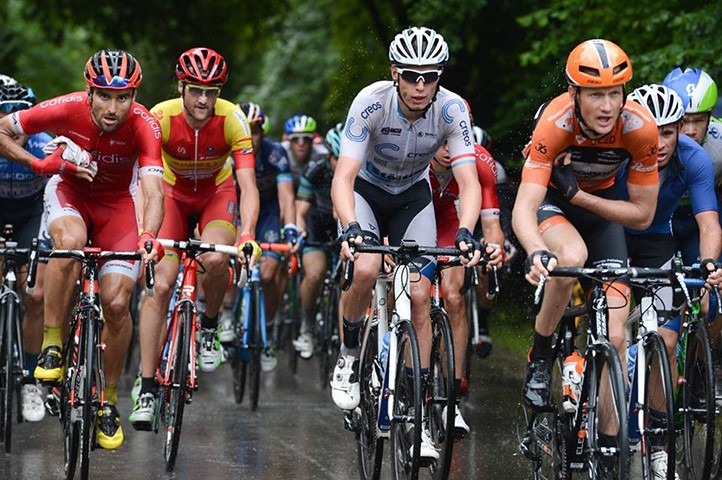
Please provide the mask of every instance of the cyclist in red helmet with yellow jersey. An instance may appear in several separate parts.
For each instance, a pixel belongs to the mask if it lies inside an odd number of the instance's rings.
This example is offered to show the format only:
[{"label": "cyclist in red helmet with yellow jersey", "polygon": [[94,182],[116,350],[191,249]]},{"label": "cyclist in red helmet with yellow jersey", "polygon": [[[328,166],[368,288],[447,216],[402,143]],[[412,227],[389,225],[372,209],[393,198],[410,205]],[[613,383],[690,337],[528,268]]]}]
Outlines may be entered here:
[{"label": "cyclist in red helmet with yellow jersey", "polygon": [[[246,117],[238,106],[218,97],[228,78],[228,65],[220,54],[209,48],[192,48],[180,55],[175,69],[180,97],[159,103],[150,110],[160,123],[162,134],[162,154],[164,166],[165,217],[159,233],[159,237],[177,240],[188,239],[193,222],[197,221],[202,240],[209,243],[233,245],[236,239],[234,220],[238,207],[233,177],[234,173],[240,188],[240,204],[241,232],[239,244],[250,242],[254,251],[250,264],[260,257],[260,249],[253,239],[259,210],[259,196],[255,178],[251,133]],[[157,386],[154,379],[160,350],[159,342],[179,268],[179,252],[170,251],[156,267],[156,296],[145,298],[140,310],[141,388],[130,419],[136,429],[151,430],[155,418]],[[201,256],[205,272],[203,283],[207,309],[201,316],[201,331],[200,366],[202,371],[213,371],[221,362],[220,343],[218,339],[218,316],[228,281],[228,255],[212,252]]]},{"label": "cyclist in red helmet with yellow jersey", "polygon": [[[89,242],[104,250],[126,251],[139,249],[147,262],[163,256],[163,249],[155,239],[163,217],[162,163],[160,156],[160,125],[145,107],[134,101],[142,76],[140,63],[127,52],[120,50],[100,50],[90,58],[85,67],[86,91],[74,92],[42,102],[30,109],[18,111],[0,120],[0,155],[28,166],[38,173],[53,175],[45,188],[45,207],[50,235],[57,249],[81,249]],[[104,356],[106,405],[98,411],[97,443],[103,448],[115,449],[123,443],[123,435],[117,408],[117,386],[132,331],[129,302],[139,271],[137,262],[109,261],[100,269],[100,289],[104,320],[103,339],[106,346]],[[51,258],[45,273],[45,325],[42,349],[34,374],[37,379],[57,382],[62,376],[62,326],[69,317],[78,269],[77,263]],[[59,136],[49,143],[56,149],[42,161],[13,142],[13,136],[38,133],[47,130]],[[139,237],[135,205],[135,193],[139,182],[143,195],[143,231]],[[148,256],[143,246],[147,240],[153,243],[153,252]]]}]

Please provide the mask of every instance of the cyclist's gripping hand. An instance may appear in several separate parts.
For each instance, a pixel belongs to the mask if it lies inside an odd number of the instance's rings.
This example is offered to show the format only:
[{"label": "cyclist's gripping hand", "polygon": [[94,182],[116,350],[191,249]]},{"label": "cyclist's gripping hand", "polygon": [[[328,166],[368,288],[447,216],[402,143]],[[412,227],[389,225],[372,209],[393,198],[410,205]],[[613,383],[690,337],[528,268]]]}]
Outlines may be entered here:
[{"label": "cyclist's gripping hand", "polygon": [[477,264],[480,260],[483,248],[480,242],[474,238],[469,229],[463,227],[458,229],[455,240],[455,246],[463,252],[467,252],[467,255],[462,256],[461,260],[465,267],[470,268]]},{"label": "cyclist's gripping hand", "polygon": [[538,284],[541,276],[547,276],[549,271],[553,270],[557,264],[557,257],[549,251],[543,250],[536,250],[528,255],[525,262],[525,277],[527,281],[534,285]]},{"label": "cyclist's gripping hand", "polygon": [[503,246],[493,243],[486,243],[484,246],[484,251],[485,255],[488,260],[488,266],[493,267],[500,267],[504,262],[504,251]]},{"label": "cyclist's gripping hand", "polygon": [[42,175],[50,175],[61,174],[65,172],[73,174],[90,182],[93,180],[93,172],[88,168],[78,166],[62,157],[63,150],[59,148],[53,153],[43,159],[34,159],[29,167],[35,172]]},{"label": "cyclist's gripping hand", "polygon": [[262,250],[256,241],[255,241],[250,234],[243,234],[235,245],[239,252],[239,257],[245,264],[249,272],[253,269],[254,265],[260,260],[261,256]]},{"label": "cyclist's gripping hand", "polygon": [[[147,231],[142,231],[139,237],[138,244],[138,249],[141,254],[142,259],[144,263],[155,262],[159,262],[164,257],[164,248],[157,240],[153,234]],[[146,242],[150,242],[152,246],[152,249],[150,253],[147,252],[145,246]]]},{"label": "cyclist's gripping hand", "polygon": [[349,242],[352,241],[356,245],[361,245],[363,241],[363,234],[359,222],[354,221],[350,222],[338,240],[340,242],[341,250],[341,257],[352,262],[357,254],[352,253],[349,247]]},{"label": "cyclist's gripping hand", "polygon": [[301,245],[299,231],[298,227],[294,224],[289,223],[284,226],[283,230],[285,241],[291,245],[291,252],[294,253],[298,251]]},{"label": "cyclist's gripping hand", "polygon": [[720,286],[720,283],[722,283],[722,263],[718,262],[711,258],[706,258],[700,262],[700,268],[702,272],[706,275],[706,283],[712,286]]}]

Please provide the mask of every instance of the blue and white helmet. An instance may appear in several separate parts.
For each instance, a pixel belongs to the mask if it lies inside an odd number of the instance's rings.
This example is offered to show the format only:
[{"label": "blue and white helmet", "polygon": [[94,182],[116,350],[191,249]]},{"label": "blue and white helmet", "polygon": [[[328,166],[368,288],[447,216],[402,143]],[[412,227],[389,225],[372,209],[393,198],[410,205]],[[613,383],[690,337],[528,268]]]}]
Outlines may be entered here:
[{"label": "blue and white helmet", "polygon": [[704,70],[697,68],[687,68],[683,71],[679,68],[675,68],[664,78],[663,85],[673,89],[681,98],[685,109],[685,113],[702,113],[711,111],[714,107],[717,101],[718,95],[717,86],[710,76]]},{"label": "blue and white helmet", "polygon": [[411,27],[396,35],[389,48],[389,58],[392,64],[400,65],[423,66],[443,66],[448,61],[449,55],[448,46],[443,37],[432,29],[425,27]]},{"label": "blue and white helmet", "polygon": [[628,95],[628,100],[633,100],[645,107],[651,114],[654,118],[658,127],[678,122],[684,117],[685,111],[681,97],[672,89],[663,85],[651,84],[642,86],[636,89]]}]

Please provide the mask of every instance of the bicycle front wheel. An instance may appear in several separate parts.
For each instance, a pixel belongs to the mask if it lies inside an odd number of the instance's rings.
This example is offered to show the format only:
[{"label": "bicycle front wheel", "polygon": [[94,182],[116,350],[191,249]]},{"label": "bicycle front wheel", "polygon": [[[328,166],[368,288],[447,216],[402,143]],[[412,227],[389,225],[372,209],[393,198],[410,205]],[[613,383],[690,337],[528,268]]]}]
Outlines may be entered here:
[{"label": "bicycle front wheel", "polygon": [[430,466],[435,480],[445,479],[448,477],[453,450],[453,445],[456,433],[454,430],[457,392],[454,391],[455,365],[452,333],[446,313],[440,310],[433,310],[431,315],[432,337],[431,358],[428,378],[425,387],[426,411],[428,415],[429,429],[430,436],[436,449],[440,451],[440,459]]},{"label": "bicycle front wheel", "polygon": [[259,399],[261,362],[261,356],[263,349],[263,339],[261,331],[261,307],[262,297],[260,283],[253,284],[251,293],[252,303],[249,307],[250,308],[249,343],[251,351],[251,356],[248,368],[249,394],[252,411],[256,411],[258,406]]},{"label": "bicycle front wheel", "polygon": [[[73,479],[76,471],[77,459],[79,449],[80,425],[78,421],[73,421],[73,417],[72,413],[75,407],[70,403],[71,392],[76,386],[76,380],[79,376],[75,359],[79,358],[79,346],[74,341],[77,333],[77,327],[78,317],[76,316],[71,326],[70,330],[71,334],[66,343],[63,356],[63,363],[65,374],[60,394],[60,417],[62,424],[64,436],[64,463],[66,479]],[[76,390],[73,396],[77,401],[79,390]],[[80,339],[80,334],[76,336]]]},{"label": "bicycle front wheel", "polygon": [[7,304],[3,306],[0,319],[3,323],[2,330],[2,361],[3,365],[2,370],[2,407],[2,424],[4,447],[6,453],[10,453],[11,449],[12,424],[13,410],[13,395],[15,384],[13,351],[15,339],[14,330],[14,318],[12,317],[14,308],[14,304],[11,299],[7,299]]},{"label": "bicycle front wheel", "polygon": [[678,422],[677,427],[681,429],[681,438],[677,438],[677,471],[682,479],[691,479],[709,478],[712,468],[715,428],[715,404],[713,362],[709,336],[706,326],[697,320],[689,323],[684,361],[683,382],[680,382],[681,390],[678,396],[678,409],[681,413],[681,418],[677,418]]},{"label": "bicycle front wheel", "polygon": [[172,362],[173,368],[171,378],[169,401],[165,408],[166,437],[165,442],[165,452],[166,468],[169,472],[174,469],[181,433],[182,421],[188,386],[189,354],[189,342],[196,341],[189,337],[193,320],[194,322],[192,307],[187,303],[180,306],[178,317],[180,324],[177,329],[177,336],[174,343],[175,347],[173,352],[169,352],[168,361]]},{"label": "bicycle front wheel", "polygon": [[585,388],[588,393],[587,399],[590,405],[589,414],[587,421],[587,439],[589,451],[589,475],[593,479],[613,478],[619,480],[629,480],[629,451],[628,428],[626,409],[626,394],[622,375],[621,364],[616,350],[610,343],[602,343],[591,347],[595,349],[587,352],[586,357]]},{"label": "bicycle front wheel", "polygon": [[339,353],[340,345],[340,338],[338,334],[338,323],[339,293],[338,289],[335,285],[330,285],[326,291],[326,298],[322,303],[323,307],[322,316],[322,322],[319,326],[320,334],[320,345],[318,357],[319,365],[320,385],[323,390],[327,387],[331,379],[331,374],[332,366]]},{"label": "bicycle front wheel", "polygon": [[87,480],[89,473],[89,454],[92,446],[93,429],[95,425],[95,410],[93,406],[93,390],[95,350],[98,340],[96,336],[96,326],[99,321],[98,314],[95,310],[88,310],[83,321],[81,338],[84,344],[79,367],[81,374],[81,388],[77,390],[82,392],[82,419],[80,433],[80,445],[81,479]]},{"label": "bicycle front wheel", "polygon": [[389,406],[391,410],[391,442],[392,470],[394,480],[417,479],[420,466],[420,455],[422,420],[422,391],[420,369],[420,357],[418,341],[413,325],[408,321],[401,321],[398,327],[397,338],[398,346],[396,359],[389,365],[394,365],[396,370],[396,379],[394,387],[395,396]]},{"label": "bicycle front wheel", "polygon": [[[646,361],[645,370],[645,388],[643,413],[645,421],[644,428],[641,439],[643,443],[639,451],[641,455],[643,478],[648,479],[656,478],[651,467],[651,456],[654,450],[662,447],[667,453],[669,459],[675,458],[676,438],[674,418],[674,397],[669,359],[663,338],[657,332],[650,332],[644,338],[644,349]],[[675,480],[675,473],[674,462],[668,461],[667,480]]]},{"label": "bicycle front wheel", "polygon": [[358,418],[354,418],[355,422],[359,470],[361,480],[376,480],[380,478],[383,455],[384,438],[378,435],[377,424],[379,403],[378,402],[381,391],[381,380],[378,374],[377,363],[378,353],[377,334],[375,328],[371,328],[366,340],[366,347],[362,354],[359,376],[361,392]]}]

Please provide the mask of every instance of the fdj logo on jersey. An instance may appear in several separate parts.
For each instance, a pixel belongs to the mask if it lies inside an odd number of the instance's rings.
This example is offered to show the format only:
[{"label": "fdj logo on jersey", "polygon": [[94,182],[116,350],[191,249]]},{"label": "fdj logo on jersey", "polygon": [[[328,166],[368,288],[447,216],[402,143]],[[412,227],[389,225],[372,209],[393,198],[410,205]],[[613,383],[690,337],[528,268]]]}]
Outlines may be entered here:
[{"label": "fdj logo on jersey", "polygon": [[361,113],[361,117],[365,119],[366,119],[374,112],[382,108],[382,106],[380,102],[376,102],[366,107]]}]

